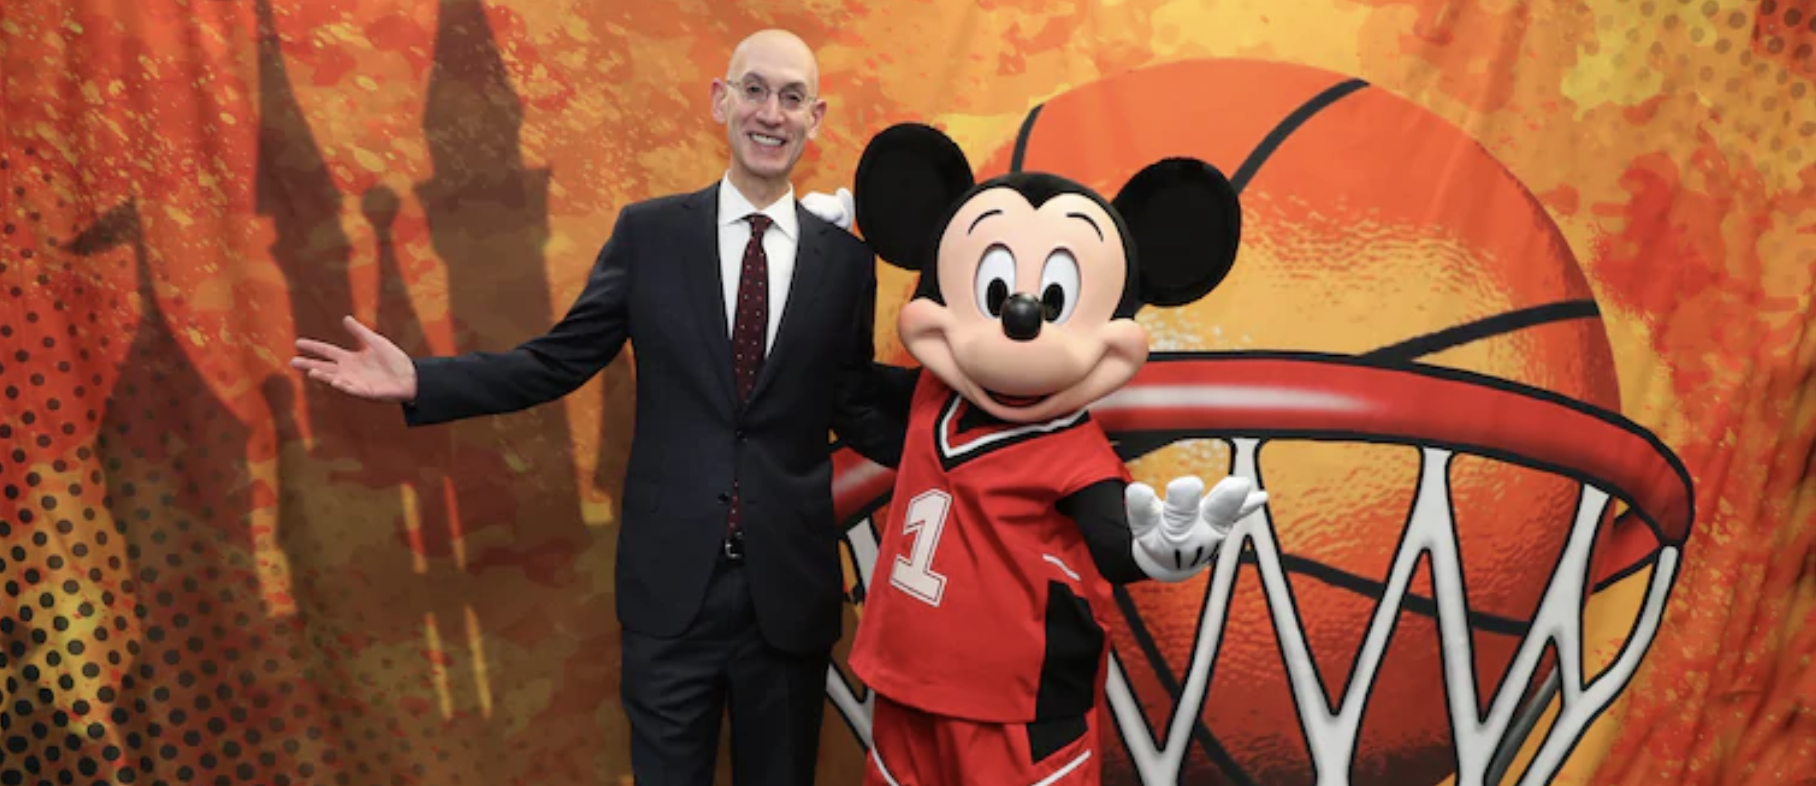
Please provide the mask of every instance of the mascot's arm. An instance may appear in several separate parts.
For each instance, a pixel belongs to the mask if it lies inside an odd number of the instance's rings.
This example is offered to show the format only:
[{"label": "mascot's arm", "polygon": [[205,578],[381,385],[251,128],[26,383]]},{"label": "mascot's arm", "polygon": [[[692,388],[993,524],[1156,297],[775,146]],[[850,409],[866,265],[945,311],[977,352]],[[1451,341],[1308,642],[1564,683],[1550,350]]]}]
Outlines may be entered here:
[{"label": "mascot's arm", "polygon": [[1130,583],[1147,577],[1134,558],[1134,535],[1125,511],[1125,484],[1119,480],[1105,480],[1086,487],[1058,501],[1057,510],[1075,521],[1080,528],[1098,571],[1109,581],[1116,584]]},{"label": "mascot's arm", "polygon": [[840,440],[865,458],[889,468],[898,466],[905,438],[913,394],[919,377],[919,369],[890,366],[875,361],[873,340],[875,277],[867,274],[862,292],[854,306],[841,351],[831,423]]},{"label": "mascot's arm", "polygon": [[[842,358],[838,398],[833,415],[833,427],[840,439],[866,458],[892,469],[898,465],[914,392],[918,379],[918,369],[897,367],[874,362],[873,322],[876,285],[873,271],[867,279],[850,327],[852,337]],[[811,192],[800,199],[801,206],[818,217],[848,232],[855,217],[855,199],[849,189],[841,188],[834,194]],[[873,265],[867,248],[860,243],[851,243],[852,263],[868,269]]]},{"label": "mascot's arm", "polygon": [[832,424],[842,443],[879,465],[893,469],[898,466],[906,435],[911,402],[920,372],[920,368],[905,368],[872,362],[866,372],[848,372],[833,413]]}]

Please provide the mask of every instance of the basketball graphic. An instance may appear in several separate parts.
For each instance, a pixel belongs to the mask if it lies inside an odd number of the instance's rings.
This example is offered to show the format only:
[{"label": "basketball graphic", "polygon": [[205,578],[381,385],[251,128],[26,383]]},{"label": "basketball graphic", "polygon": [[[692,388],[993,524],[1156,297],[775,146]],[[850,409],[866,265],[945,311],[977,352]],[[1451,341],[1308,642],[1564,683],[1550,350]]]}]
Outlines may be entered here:
[{"label": "basketball graphic", "polygon": [[[1131,737],[1164,738],[1178,706],[1203,707],[1174,754],[1179,782],[1211,784],[1438,784],[1460,769],[1452,718],[1494,716],[1493,700],[1534,696],[1560,656],[1536,617],[1577,613],[1594,583],[1554,583],[1554,576],[1645,561],[1660,545],[1680,545],[1689,516],[1688,479],[1670,452],[1622,417],[1613,356],[1592,291],[1566,242],[1535,196],[1468,134],[1405,99],[1346,77],[1303,66],[1242,59],[1174,63],[1113,77],[1062,94],[1031,111],[1016,136],[984,161],[979,180],[1011,171],[1050,171],[1109,194],[1146,164],[1171,156],[1199,157],[1230,174],[1243,203],[1243,248],[1227,280],[1195,305],[1141,314],[1154,340],[1154,359],[1130,388],[1095,408],[1138,480],[1160,487],[1173,477],[1252,473],[1271,496],[1265,518],[1227,568],[1177,585],[1143,582],[1118,591],[1119,608],[1108,611],[1120,682],[1140,708],[1139,721],[1118,718],[1126,746],[1110,745],[1108,783],[1155,783],[1129,751]],[[839,466],[842,494],[887,493],[886,472],[851,460]],[[1186,695],[1207,625],[1219,627],[1206,686]],[[1641,555],[1608,539],[1617,518],[1650,536]],[[1461,702],[1444,676],[1461,659],[1473,678],[1473,701]],[[1359,711],[1351,729],[1319,742],[1307,728]],[[849,575],[861,584],[863,548],[854,547]],[[1460,581],[1445,599],[1439,561]],[[1438,543],[1415,566],[1413,542]],[[1283,580],[1269,588],[1266,566],[1277,562]],[[1573,596],[1544,607],[1549,592]]]}]

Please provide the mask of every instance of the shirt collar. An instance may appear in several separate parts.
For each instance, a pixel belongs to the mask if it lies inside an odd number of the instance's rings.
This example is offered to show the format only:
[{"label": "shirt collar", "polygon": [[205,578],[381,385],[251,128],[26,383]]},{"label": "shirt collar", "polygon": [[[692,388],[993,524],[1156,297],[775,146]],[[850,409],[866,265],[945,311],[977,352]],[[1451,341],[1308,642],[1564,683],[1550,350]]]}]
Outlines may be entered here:
[{"label": "shirt collar", "polygon": [[764,210],[760,211],[732,184],[727,173],[722,179],[719,190],[718,221],[721,226],[744,222],[751,213],[760,212],[773,220],[773,229],[779,230],[790,239],[798,238],[798,216],[795,209],[794,193],[791,185],[787,192]]}]

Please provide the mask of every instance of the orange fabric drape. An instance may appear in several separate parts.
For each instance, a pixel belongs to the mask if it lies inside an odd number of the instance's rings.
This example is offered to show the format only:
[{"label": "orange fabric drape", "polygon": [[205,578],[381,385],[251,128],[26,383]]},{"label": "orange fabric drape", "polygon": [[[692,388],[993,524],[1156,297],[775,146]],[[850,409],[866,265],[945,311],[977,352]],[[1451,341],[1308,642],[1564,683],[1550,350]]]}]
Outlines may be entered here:
[{"label": "orange fabric drape", "polygon": [[[1631,440],[1658,495],[1614,487],[1579,643],[1591,678],[1616,662],[1662,564],[1645,519],[1685,510],[1690,533],[1655,635],[1635,675],[1583,733],[1551,783],[1629,786],[1804,783],[1816,770],[1811,671],[1811,298],[1816,258],[1816,5],[1768,0],[1568,4],[1377,0],[1208,5],[1194,0],[648,3],[506,0],[9,0],[0,11],[0,182],[0,783],[629,784],[628,731],[620,708],[612,569],[635,372],[631,352],[566,400],[522,413],[407,431],[396,411],[313,388],[285,365],[299,335],[344,342],[339,319],[354,315],[418,355],[504,349],[549,327],[575,297],[617,211],[635,200],[706,186],[726,165],[725,133],[709,118],[708,87],[739,37],[768,25],[790,27],[819,49],[829,118],[794,178],[798,194],[846,187],[867,139],[892,123],[915,119],[946,129],[984,174],[1044,167],[1112,194],[1140,166],[1167,155],[1198,155],[1243,180],[1245,246],[1229,281],[1198,305],[1142,313],[1156,344],[1155,374],[1279,383],[1263,366],[1167,365],[1168,352],[1241,359],[1300,352],[1391,371],[1310,373],[1299,388],[1406,396],[1444,373],[1594,414],[1595,428],[1557,428],[1557,466],[1521,465],[1531,455],[1459,448],[1446,473],[1474,649],[1439,634],[1442,582],[1415,575],[1348,755],[1305,727],[1260,564],[1238,559],[1214,672],[1179,761],[1146,771],[1177,704],[1208,582],[1134,587],[1109,617],[1125,693],[1154,731],[1111,724],[1103,756],[1111,783],[1337,784],[1336,761],[1356,784],[1441,784],[1460,766],[1445,703],[1444,657],[1468,659],[1485,712],[1545,597],[1584,488],[1601,483],[1587,439]],[[1390,420],[1319,421],[1337,440],[1271,435],[1257,454],[1281,568],[1331,709],[1342,702],[1431,453],[1440,438],[1497,440],[1494,421],[1525,406],[1483,393],[1480,432],[1424,434],[1417,405]],[[1123,420],[1139,480],[1232,471],[1240,425],[1212,412],[1186,440],[1154,439],[1153,412]],[[865,755],[842,697],[827,709],[820,783],[856,783]],[[861,546],[886,483],[863,484],[859,468],[844,473],[851,581],[868,575]],[[908,363],[893,326],[913,277],[883,266],[876,338],[885,360]],[[1553,707],[1511,762],[1517,776],[1561,727]]]}]

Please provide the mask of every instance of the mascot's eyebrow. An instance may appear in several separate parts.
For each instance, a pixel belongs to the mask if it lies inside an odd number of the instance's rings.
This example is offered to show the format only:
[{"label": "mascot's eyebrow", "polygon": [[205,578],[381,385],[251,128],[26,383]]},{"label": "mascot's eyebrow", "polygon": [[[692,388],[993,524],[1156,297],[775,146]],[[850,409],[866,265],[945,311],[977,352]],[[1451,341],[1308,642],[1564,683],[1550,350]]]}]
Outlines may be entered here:
[{"label": "mascot's eyebrow", "polygon": [[1102,231],[1094,220],[1084,214],[1075,212],[1070,212],[1065,215],[1070,218],[1076,218],[1082,220],[1091,226],[1099,237],[1100,241],[1104,241],[1104,236]]},{"label": "mascot's eyebrow", "polygon": [[1001,214],[1003,210],[997,209],[991,209],[982,213],[972,221],[967,230],[967,234],[971,233],[979,223],[981,223],[984,219],[992,216]]}]

